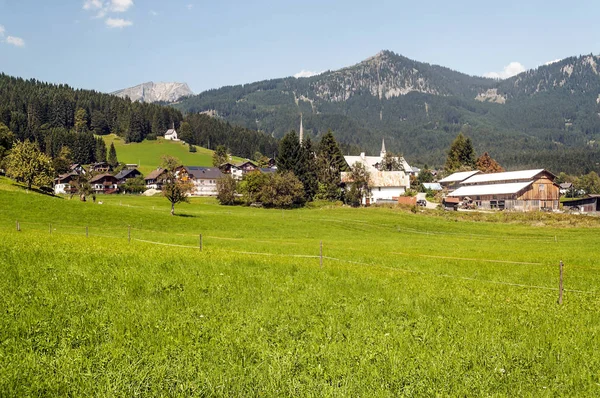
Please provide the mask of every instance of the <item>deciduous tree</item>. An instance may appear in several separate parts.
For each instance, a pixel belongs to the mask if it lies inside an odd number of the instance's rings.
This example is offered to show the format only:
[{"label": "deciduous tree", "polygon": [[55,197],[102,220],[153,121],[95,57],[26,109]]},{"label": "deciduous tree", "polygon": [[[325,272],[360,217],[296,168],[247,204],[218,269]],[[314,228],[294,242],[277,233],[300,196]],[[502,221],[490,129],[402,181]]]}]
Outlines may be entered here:
[{"label": "deciduous tree", "polygon": [[227,162],[228,158],[227,150],[225,146],[223,145],[218,145],[216,149],[213,154],[213,166],[218,167]]},{"label": "deciduous tree", "polygon": [[505,171],[503,167],[488,154],[488,152],[486,152],[478,158],[476,162],[476,168],[484,173],[496,173]]},{"label": "deciduous tree", "polygon": [[37,187],[50,186],[53,181],[54,171],[51,158],[41,152],[35,144],[27,140],[16,144],[12,149],[7,158],[7,172],[8,176],[13,178],[18,181],[26,184],[29,190],[34,183]]},{"label": "deciduous tree", "polygon": [[176,158],[169,155],[162,156],[161,167],[166,170],[162,178],[162,194],[168,199],[171,204],[171,215],[175,215],[175,205],[184,202],[190,202],[188,197],[193,188],[192,184],[187,181],[183,181],[176,176],[176,170],[182,163]]}]

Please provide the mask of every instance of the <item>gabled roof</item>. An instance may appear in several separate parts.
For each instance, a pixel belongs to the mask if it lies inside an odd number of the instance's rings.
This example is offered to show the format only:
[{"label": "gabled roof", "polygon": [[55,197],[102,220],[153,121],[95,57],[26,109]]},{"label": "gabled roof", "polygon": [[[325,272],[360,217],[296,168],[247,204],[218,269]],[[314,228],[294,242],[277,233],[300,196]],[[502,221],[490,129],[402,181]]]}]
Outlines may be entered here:
[{"label": "gabled roof", "polygon": [[55,180],[57,183],[61,183],[63,181],[68,182],[75,178],[79,177],[78,173],[70,172],[58,176]]},{"label": "gabled roof", "polygon": [[121,180],[121,179],[133,177],[132,174],[137,174],[141,175],[141,173],[136,169],[124,169],[126,170],[122,170],[114,176],[119,180]]},{"label": "gabled roof", "polygon": [[223,173],[221,171],[218,167],[209,167],[187,166],[183,166],[187,171],[189,175],[195,179],[217,179],[223,177]]},{"label": "gabled roof", "polygon": [[170,135],[176,134],[176,130],[174,129],[168,129],[166,133],[165,132],[165,136]]},{"label": "gabled roof", "polygon": [[452,192],[448,196],[458,197],[490,195],[507,194],[514,194],[519,192],[533,183],[533,180],[528,182],[510,183],[500,184],[478,185],[463,186]]},{"label": "gabled roof", "polygon": [[159,176],[165,172],[165,169],[159,168],[155,170],[154,170],[148,174],[145,178],[145,180],[154,180],[159,177]]},{"label": "gabled roof", "polygon": [[108,174],[101,174],[92,178],[92,179],[88,182],[93,183],[107,179],[115,181],[117,180],[115,176]]},{"label": "gabled roof", "polygon": [[247,160],[245,161],[239,162],[234,165],[237,167],[241,167],[249,163],[255,167],[259,166],[253,161],[251,160]]},{"label": "gabled roof", "polygon": [[479,173],[481,173],[481,171],[477,170],[474,171],[456,172],[438,181],[441,183],[447,183],[460,182],[465,180]]},{"label": "gabled roof", "polygon": [[[376,165],[382,162],[382,156],[344,156],[344,158],[349,167],[351,167],[357,162],[364,164],[367,170],[371,172],[377,170]],[[403,157],[397,157],[397,160],[403,165],[405,173],[409,173],[413,171],[411,167]]]},{"label": "gabled roof", "polygon": [[464,181],[463,180],[463,184],[477,184],[490,182],[491,183],[501,181],[531,180],[532,179],[539,174],[545,171],[544,169],[534,169],[532,170],[527,170],[507,172],[497,173],[483,174],[479,174],[472,177]]}]

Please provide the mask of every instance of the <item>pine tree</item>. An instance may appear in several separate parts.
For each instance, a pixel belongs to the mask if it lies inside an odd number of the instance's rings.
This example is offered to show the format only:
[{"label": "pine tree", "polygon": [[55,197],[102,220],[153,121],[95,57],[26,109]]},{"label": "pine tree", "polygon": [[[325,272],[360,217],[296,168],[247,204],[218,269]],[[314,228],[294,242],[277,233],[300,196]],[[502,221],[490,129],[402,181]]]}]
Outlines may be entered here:
[{"label": "pine tree", "polygon": [[319,184],[319,197],[328,200],[339,200],[341,196],[340,180],[342,171],[346,171],[348,167],[337,142],[335,139],[331,130],[322,136],[319,145],[317,160],[317,172]]},{"label": "pine tree", "polygon": [[445,166],[446,172],[451,173],[461,170],[470,170],[474,169],[476,165],[475,154],[471,139],[464,136],[461,131],[452,143],[448,155]]},{"label": "pine tree", "polygon": [[218,167],[220,167],[224,162],[225,164],[228,160],[228,156],[226,147],[223,145],[219,145],[213,154],[213,158],[212,160],[213,166]]},{"label": "pine tree", "polygon": [[108,155],[108,162],[112,167],[116,167],[117,166],[119,162],[118,162],[116,150],[114,146],[114,143],[111,143]]},{"label": "pine tree", "polygon": [[107,160],[107,152],[106,145],[104,141],[101,137],[96,138],[95,155],[95,161],[98,162],[106,162]]}]

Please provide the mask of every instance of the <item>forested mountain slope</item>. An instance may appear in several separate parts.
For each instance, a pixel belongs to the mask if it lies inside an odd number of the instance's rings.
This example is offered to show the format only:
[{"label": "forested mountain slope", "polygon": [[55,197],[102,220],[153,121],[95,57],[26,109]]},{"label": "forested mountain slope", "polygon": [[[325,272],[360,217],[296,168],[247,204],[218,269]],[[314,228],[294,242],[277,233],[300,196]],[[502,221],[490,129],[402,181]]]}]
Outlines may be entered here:
[{"label": "forested mountain slope", "polygon": [[408,160],[418,164],[442,165],[449,143],[461,129],[472,138],[479,152],[488,151],[508,168],[545,167],[555,171],[584,172],[597,168],[600,157],[596,144],[600,139],[599,97],[600,93],[599,56],[572,57],[531,70],[503,81],[466,75],[443,67],[414,61],[387,50],[356,65],[336,71],[328,71],[310,78],[283,78],[211,90],[186,99],[175,107],[187,113],[206,112],[233,123],[263,131],[278,138],[292,129],[298,129],[301,113],[306,136],[318,136],[331,128],[348,152],[376,152],[384,136],[389,150],[403,153]]}]

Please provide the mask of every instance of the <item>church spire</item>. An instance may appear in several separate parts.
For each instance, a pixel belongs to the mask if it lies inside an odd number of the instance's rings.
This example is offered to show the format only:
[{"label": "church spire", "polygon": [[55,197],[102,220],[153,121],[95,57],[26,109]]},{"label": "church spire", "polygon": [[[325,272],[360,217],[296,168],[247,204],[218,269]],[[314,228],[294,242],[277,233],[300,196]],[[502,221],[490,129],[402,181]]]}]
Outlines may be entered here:
[{"label": "church spire", "polygon": [[383,158],[385,156],[386,152],[385,145],[385,141],[383,137],[382,142],[382,146],[380,156]]},{"label": "church spire", "polygon": [[299,140],[301,146],[303,143],[303,128],[302,113],[301,116],[299,132]]}]

